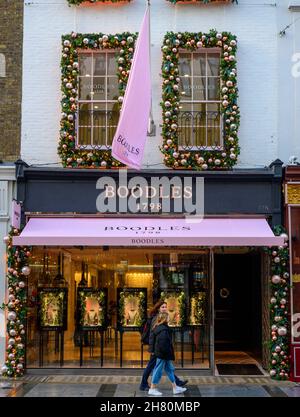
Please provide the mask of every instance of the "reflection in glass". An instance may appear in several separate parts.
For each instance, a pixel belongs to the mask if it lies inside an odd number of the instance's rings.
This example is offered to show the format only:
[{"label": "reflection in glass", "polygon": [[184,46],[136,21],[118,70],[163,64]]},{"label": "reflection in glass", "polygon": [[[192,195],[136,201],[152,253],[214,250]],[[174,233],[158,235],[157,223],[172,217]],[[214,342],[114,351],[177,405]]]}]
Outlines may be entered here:
[{"label": "reflection in glass", "polygon": [[219,100],[220,98],[219,84],[220,82],[219,78],[210,78],[212,77],[208,78],[208,100]]},{"label": "reflection in glass", "polygon": [[180,77],[180,92],[184,92],[183,100],[191,100],[192,98],[192,88],[191,84],[192,82],[192,78],[190,77]]},{"label": "reflection in glass", "polygon": [[191,66],[191,54],[186,54],[182,53],[180,55],[178,63],[179,67],[179,74],[180,76],[184,76],[186,75],[190,76],[192,75]]},{"label": "reflection in glass", "polygon": [[107,80],[107,99],[110,100],[117,100],[119,95],[118,81],[117,77],[108,77]]},{"label": "reflection in glass", "polygon": [[107,75],[115,76],[117,72],[117,66],[116,55],[113,53],[108,53],[107,56]]},{"label": "reflection in glass", "polygon": [[93,80],[93,100],[105,100],[105,87],[106,89],[105,82],[106,82],[105,77],[94,77]]},{"label": "reflection in glass", "polygon": [[91,76],[92,74],[92,54],[79,53],[79,72],[80,76],[87,76],[85,75]]},{"label": "reflection in glass", "polygon": [[211,53],[208,53],[207,56],[207,76],[219,76],[220,74],[220,55],[216,53],[215,54]]},{"label": "reflection in glass", "polygon": [[106,74],[106,55],[101,53],[96,53],[98,54],[94,54],[93,64],[94,68],[94,73],[93,71],[94,76],[105,76]]},{"label": "reflection in glass", "polygon": [[206,97],[206,79],[204,78],[197,77],[193,79],[193,99],[199,101],[208,99]]},{"label": "reflection in glass", "polygon": [[91,82],[91,78],[89,77],[80,77],[79,80],[79,99],[82,100],[91,100],[92,96],[91,92],[92,90]]},{"label": "reflection in glass", "polygon": [[198,76],[205,77],[206,75],[206,54],[200,54],[194,53],[193,56],[193,64],[194,76]]}]

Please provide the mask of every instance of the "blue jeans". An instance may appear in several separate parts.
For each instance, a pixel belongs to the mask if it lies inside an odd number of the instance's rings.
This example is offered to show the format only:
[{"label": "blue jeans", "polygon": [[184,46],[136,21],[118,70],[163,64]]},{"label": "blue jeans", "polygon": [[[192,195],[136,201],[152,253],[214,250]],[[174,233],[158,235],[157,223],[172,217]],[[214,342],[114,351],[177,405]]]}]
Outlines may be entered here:
[{"label": "blue jeans", "polygon": [[174,383],[175,381],[174,371],[175,369],[171,360],[166,360],[158,358],[157,358],[155,367],[153,371],[152,380],[152,384],[156,385],[160,382],[162,375],[164,369],[171,383]]},{"label": "blue jeans", "polygon": [[[145,369],[144,370],[141,383],[141,387],[147,387],[148,383],[148,379],[152,372],[155,367],[156,363],[156,359],[155,355],[151,354],[150,359]],[[182,381],[175,375],[174,374],[176,384],[180,383]]]}]

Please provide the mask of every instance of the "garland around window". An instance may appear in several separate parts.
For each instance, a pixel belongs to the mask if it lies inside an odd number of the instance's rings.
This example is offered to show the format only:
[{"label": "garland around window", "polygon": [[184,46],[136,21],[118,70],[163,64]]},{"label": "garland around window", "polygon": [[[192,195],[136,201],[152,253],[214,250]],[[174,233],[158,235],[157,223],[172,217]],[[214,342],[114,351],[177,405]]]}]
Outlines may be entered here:
[{"label": "garland around window", "polygon": [[61,61],[62,83],[62,99],[61,104],[62,108],[60,137],[58,151],[64,167],[104,168],[119,167],[123,165],[120,162],[112,158],[110,149],[86,149],[76,147],[76,129],[75,120],[78,109],[78,78],[79,72],[78,53],[78,49],[94,51],[108,49],[116,49],[117,72],[119,84],[119,97],[118,99],[120,107],[122,103],[133,57],[134,50],[134,46],[137,35],[127,32],[114,35],[108,35],[100,33],[96,34],[80,34],[72,32],[71,34],[62,36],[62,48],[63,52]]},{"label": "garland around window", "polygon": [[[164,155],[164,161],[167,167],[204,170],[227,169],[235,165],[240,151],[238,143],[238,129],[240,121],[240,115],[237,103],[238,94],[236,61],[237,41],[236,36],[228,32],[219,32],[212,30],[208,33],[192,33],[188,32],[180,33],[168,32],[165,37],[162,49],[163,55],[162,69],[163,85],[163,100],[161,104],[163,123],[162,129],[163,143],[161,150]],[[180,102],[179,49],[192,52],[220,47],[221,55],[220,69],[221,87],[221,113],[224,118],[224,147],[211,150],[200,149],[196,150],[179,150],[178,143],[178,117]]]}]

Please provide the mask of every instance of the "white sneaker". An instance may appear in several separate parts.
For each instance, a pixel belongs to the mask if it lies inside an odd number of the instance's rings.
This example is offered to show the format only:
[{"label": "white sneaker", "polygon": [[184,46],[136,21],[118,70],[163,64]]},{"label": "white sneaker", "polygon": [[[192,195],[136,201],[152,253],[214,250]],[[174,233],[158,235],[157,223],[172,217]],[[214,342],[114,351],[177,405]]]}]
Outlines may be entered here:
[{"label": "white sneaker", "polygon": [[152,389],[150,388],[148,392],[149,395],[157,396],[161,396],[162,394],[161,392],[154,388]]},{"label": "white sneaker", "polygon": [[180,394],[186,391],[187,389],[187,388],[176,386],[177,387],[173,388],[173,394]]}]

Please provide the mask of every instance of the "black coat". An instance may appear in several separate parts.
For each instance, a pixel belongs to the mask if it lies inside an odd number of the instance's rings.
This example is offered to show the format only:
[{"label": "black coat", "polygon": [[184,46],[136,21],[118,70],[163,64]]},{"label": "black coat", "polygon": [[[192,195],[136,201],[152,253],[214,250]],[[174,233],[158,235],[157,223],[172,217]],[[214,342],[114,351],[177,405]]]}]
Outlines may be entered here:
[{"label": "black coat", "polygon": [[175,360],[174,349],[172,344],[171,331],[167,324],[160,324],[153,329],[150,333],[149,342],[149,351],[154,354],[157,358],[168,360]]}]

